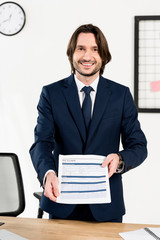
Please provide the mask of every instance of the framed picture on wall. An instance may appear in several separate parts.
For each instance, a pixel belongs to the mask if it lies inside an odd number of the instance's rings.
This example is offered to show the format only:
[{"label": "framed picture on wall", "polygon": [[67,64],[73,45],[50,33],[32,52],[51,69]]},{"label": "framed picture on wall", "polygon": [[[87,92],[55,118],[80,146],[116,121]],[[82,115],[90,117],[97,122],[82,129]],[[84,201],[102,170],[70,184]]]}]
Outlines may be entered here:
[{"label": "framed picture on wall", "polygon": [[134,88],[134,94],[135,102],[137,106],[139,112],[160,112],[160,16],[135,16],[135,53],[134,60],[135,58],[134,69],[135,73],[134,78],[135,83]]}]

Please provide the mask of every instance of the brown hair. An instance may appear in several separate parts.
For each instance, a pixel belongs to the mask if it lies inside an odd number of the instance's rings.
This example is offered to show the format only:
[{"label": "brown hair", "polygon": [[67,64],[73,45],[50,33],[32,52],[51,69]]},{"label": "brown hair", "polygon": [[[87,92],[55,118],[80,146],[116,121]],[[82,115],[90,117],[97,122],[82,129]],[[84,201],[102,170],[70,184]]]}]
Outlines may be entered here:
[{"label": "brown hair", "polygon": [[104,35],[101,30],[97,27],[91,24],[85,24],[87,25],[82,25],[78,28],[75,31],[71,37],[67,49],[67,55],[71,65],[71,70],[74,74],[75,72],[75,70],[73,64],[73,60],[72,62],[74,52],[76,47],[78,35],[81,33],[93,33],[95,37],[98,48],[99,54],[102,60],[102,65],[100,71],[101,74],[103,74],[105,66],[111,59],[111,53],[110,55],[108,44],[106,39]]}]

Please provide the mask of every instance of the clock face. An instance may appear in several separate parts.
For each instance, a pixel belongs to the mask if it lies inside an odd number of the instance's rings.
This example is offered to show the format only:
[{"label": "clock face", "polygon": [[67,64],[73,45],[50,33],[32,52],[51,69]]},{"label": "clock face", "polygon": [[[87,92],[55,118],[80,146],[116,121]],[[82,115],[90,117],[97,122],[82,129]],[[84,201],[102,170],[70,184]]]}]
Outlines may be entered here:
[{"label": "clock face", "polygon": [[21,6],[18,4],[14,2],[6,2],[1,4],[0,5],[0,33],[5,34],[3,35],[11,36],[16,34],[21,31],[25,24],[26,16],[25,18],[25,13]]}]

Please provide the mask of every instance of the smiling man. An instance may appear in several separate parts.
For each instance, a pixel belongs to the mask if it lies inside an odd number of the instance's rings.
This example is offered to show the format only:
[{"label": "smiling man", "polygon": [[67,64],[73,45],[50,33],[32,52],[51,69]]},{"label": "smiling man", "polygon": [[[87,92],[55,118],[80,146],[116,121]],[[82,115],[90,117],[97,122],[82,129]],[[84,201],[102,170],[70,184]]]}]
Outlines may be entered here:
[{"label": "smiling man", "polygon": [[98,46],[97,46],[95,37],[93,33],[80,33],[77,39],[77,43],[73,56],[73,66],[75,70],[74,70],[78,79],[81,81],[90,85],[98,76],[99,75],[102,64],[102,61],[98,51]]},{"label": "smiling man", "polygon": [[[139,165],[144,161],[147,155],[146,143],[146,138],[140,127],[140,124],[137,118],[137,110],[130,92],[129,88],[102,77],[105,66],[111,59],[107,41],[101,30],[97,27],[91,24],[79,26],[73,34],[68,44],[67,53],[71,66],[72,73],[71,76],[44,87],[41,94],[38,106],[39,115],[35,132],[35,141],[30,150],[31,158],[41,184],[44,188],[44,192],[41,199],[41,208],[50,214],[50,218],[54,218],[89,221],[103,221],[122,222],[122,217],[125,213],[122,183],[122,174]],[[56,200],[59,195],[58,182],[58,164],[59,154],[92,154],[106,156],[106,158],[102,165],[104,167],[108,166],[111,194],[111,203],[105,204],[64,204],[56,203]],[[119,149],[121,139],[123,150]]]}]

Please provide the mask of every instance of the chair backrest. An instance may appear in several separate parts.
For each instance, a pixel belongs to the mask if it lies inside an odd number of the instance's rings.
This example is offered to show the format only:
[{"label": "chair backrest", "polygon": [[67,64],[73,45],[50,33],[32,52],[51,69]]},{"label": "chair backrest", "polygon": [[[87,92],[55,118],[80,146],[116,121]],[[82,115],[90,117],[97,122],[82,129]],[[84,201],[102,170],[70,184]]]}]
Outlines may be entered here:
[{"label": "chair backrest", "polygon": [[21,172],[18,158],[16,154],[12,153],[0,153],[0,216],[16,216],[23,212],[25,207],[25,200],[23,184]]}]

